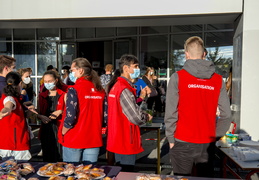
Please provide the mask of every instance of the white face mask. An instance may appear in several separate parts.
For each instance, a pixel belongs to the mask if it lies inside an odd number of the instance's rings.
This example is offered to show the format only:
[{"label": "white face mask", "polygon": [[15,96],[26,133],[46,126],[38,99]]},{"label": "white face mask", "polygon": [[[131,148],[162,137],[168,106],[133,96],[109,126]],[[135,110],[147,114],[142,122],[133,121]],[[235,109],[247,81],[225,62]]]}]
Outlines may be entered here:
[{"label": "white face mask", "polygon": [[62,69],[61,72],[62,76],[63,75],[65,74],[65,70]]},{"label": "white face mask", "polygon": [[31,80],[30,77],[26,77],[28,78],[24,78],[23,82],[26,84],[29,84]]}]

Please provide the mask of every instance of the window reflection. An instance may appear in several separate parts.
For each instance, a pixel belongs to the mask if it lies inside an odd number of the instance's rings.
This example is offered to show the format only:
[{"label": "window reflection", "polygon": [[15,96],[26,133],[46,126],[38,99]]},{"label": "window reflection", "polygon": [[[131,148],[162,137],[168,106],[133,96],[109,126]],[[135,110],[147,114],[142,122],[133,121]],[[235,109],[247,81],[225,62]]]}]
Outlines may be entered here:
[{"label": "window reflection", "polygon": [[14,45],[14,57],[16,60],[16,69],[31,67],[33,70],[34,72],[35,68],[35,43],[33,42],[15,42]]},{"label": "window reflection", "polygon": [[152,36],[142,37],[141,39],[141,43],[140,66],[142,74],[143,74],[145,70],[145,66],[154,67],[157,73],[159,79],[160,78],[165,78],[167,73],[166,71],[167,65],[167,61],[168,41],[168,36],[164,35],[160,36]]},{"label": "window reflection", "polygon": [[0,42],[0,54],[2,55],[6,55],[11,56],[12,54],[12,44],[8,42]]},{"label": "window reflection", "polygon": [[50,65],[54,65],[52,66],[56,67],[56,43],[54,42],[40,42],[42,43],[37,43],[38,59],[38,75],[43,75],[46,70],[47,66]]}]

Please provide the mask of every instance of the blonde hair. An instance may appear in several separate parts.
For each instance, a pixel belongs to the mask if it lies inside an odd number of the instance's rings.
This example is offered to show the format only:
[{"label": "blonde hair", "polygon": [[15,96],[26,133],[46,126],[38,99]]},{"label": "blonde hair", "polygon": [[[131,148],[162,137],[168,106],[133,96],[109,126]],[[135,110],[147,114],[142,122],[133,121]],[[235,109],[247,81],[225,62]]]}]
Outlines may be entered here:
[{"label": "blonde hair", "polygon": [[154,68],[152,67],[147,67],[146,71],[144,75],[146,75],[147,76],[150,71],[154,71]]},{"label": "blonde hair", "polygon": [[204,44],[203,40],[199,37],[198,36],[195,36],[188,38],[185,43],[184,46],[185,52],[187,52],[191,55],[189,56],[196,57],[201,57],[202,59],[204,52]]},{"label": "blonde hair", "polygon": [[110,71],[110,73],[113,69],[113,65],[111,64],[107,64],[105,67],[105,71]]}]

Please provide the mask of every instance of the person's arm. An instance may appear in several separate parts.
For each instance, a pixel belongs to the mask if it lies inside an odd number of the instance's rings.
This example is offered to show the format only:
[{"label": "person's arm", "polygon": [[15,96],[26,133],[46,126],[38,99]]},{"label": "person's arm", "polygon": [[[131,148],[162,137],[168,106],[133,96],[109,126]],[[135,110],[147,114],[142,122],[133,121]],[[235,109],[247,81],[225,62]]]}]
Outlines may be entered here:
[{"label": "person's arm", "polygon": [[16,108],[16,104],[13,98],[11,97],[13,100],[11,101],[12,100],[8,100],[4,101],[4,107],[0,112],[0,120],[4,117],[10,115],[11,111],[15,109]]},{"label": "person's arm", "polygon": [[136,104],[136,100],[134,95],[127,89],[124,89],[121,94],[120,97],[120,102],[122,109],[123,112],[130,122],[136,125],[140,125],[146,123],[144,122],[149,121],[152,117],[148,114],[140,109],[140,107]]},{"label": "person's arm", "polygon": [[62,135],[65,135],[69,130],[69,129],[73,128],[76,122],[77,116],[78,103],[78,99],[76,91],[74,88],[69,88],[67,93],[66,104],[66,116],[64,120],[64,125],[62,129]]},{"label": "person's arm", "polygon": [[225,135],[230,126],[231,120],[231,112],[229,98],[228,98],[226,89],[224,81],[222,79],[222,86],[220,92],[219,100],[218,102],[218,106],[220,113],[220,117],[217,121],[216,132],[216,137],[219,138]]},{"label": "person's arm", "polygon": [[174,146],[175,140],[174,135],[176,128],[176,124],[178,120],[178,106],[179,96],[178,91],[179,93],[178,86],[178,75],[179,74],[175,73],[171,76],[168,86],[166,96],[166,105],[164,123],[165,121],[166,130],[165,132],[171,148]]}]

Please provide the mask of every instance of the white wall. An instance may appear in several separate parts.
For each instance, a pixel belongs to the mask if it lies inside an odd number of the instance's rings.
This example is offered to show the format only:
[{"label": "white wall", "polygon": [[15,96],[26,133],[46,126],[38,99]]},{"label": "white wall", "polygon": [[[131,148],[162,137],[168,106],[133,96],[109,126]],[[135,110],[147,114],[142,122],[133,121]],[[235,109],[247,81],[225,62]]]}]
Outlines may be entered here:
[{"label": "white wall", "polygon": [[144,16],[167,15],[206,14],[235,13],[242,12],[242,8],[243,0],[226,0],[215,0],[162,0],[158,1],[142,0],[132,0],[128,1],[122,0],[46,0],[42,1],[38,0],[0,0],[1,11],[0,16],[0,20],[42,19],[63,18],[78,18],[109,17],[121,17]]},{"label": "white wall", "polygon": [[240,121],[241,121],[240,127],[247,132],[252,136],[253,140],[259,140],[259,80],[259,61],[258,57],[259,45],[259,20],[258,22],[259,13],[258,9],[259,5],[259,0],[244,0],[243,28],[243,50],[242,55],[242,74],[241,97],[241,117]]}]

